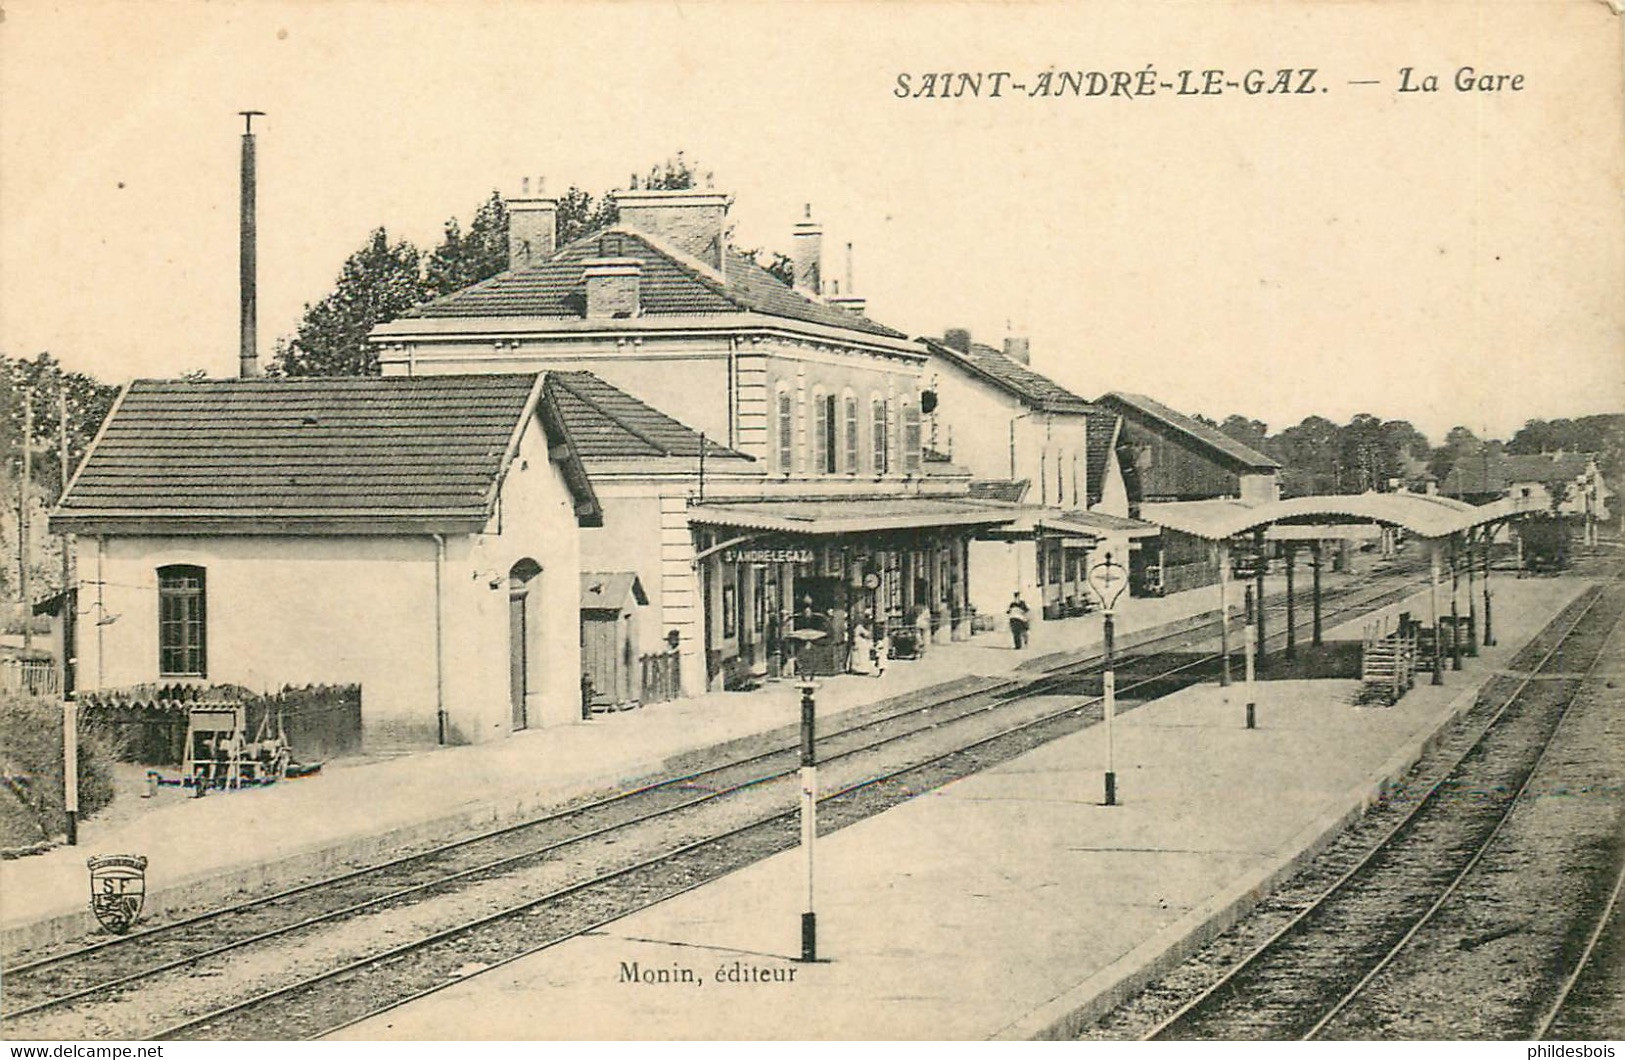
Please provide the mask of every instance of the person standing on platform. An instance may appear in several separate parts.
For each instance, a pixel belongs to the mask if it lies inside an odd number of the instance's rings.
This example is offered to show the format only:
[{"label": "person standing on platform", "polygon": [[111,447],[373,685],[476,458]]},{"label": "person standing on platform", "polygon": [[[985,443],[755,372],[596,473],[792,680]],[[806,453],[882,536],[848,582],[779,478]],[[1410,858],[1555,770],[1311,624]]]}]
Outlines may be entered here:
[{"label": "person standing on platform", "polygon": [[1030,609],[1018,590],[1007,608],[1006,613],[1015,649],[1020,650],[1026,647],[1030,618]]}]

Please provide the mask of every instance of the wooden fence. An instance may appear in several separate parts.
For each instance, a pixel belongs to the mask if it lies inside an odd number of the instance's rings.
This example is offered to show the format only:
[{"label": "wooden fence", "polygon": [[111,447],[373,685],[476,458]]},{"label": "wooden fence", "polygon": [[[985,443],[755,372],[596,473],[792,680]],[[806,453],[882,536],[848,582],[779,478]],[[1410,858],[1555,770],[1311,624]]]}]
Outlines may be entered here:
[{"label": "wooden fence", "polygon": [[242,689],[177,685],[83,692],[79,696],[82,723],[106,733],[120,749],[120,758],[148,765],[179,765],[183,760],[190,707],[200,703],[231,703],[245,707],[245,738],[256,739],[263,720],[269,716],[268,732],[275,734],[279,716],[295,761],[309,763],[361,751],[361,690],[359,686],[304,686],[261,695]]},{"label": "wooden fence", "polygon": [[39,696],[60,694],[60,684],[58,668],[52,659],[28,659],[17,657],[0,658],[0,692],[8,692]]},{"label": "wooden fence", "polygon": [[681,696],[679,652],[672,651],[642,655],[640,659],[641,679],[641,702],[645,704],[675,700]]}]

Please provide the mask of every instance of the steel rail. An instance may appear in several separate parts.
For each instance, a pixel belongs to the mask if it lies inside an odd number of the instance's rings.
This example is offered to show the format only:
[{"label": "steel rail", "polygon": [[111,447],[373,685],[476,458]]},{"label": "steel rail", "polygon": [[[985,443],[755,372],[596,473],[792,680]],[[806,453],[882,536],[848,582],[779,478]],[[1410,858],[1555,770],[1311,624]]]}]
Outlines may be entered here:
[{"label": "steel rail", "polygon": [[[150,1040],[167,1039],[253,1007],[367,967],[378,965],[507,918],[521,916],[540,906],[665,863],[763,827],[795,817],[800,812],[793,809],[771,813],[709,837],[702,838],[628,866],[568,886],[541,897],[441,931],[235,1003],[156,1032]],[[618,909],[613,915],[547,940],[514,955],[481,966],[477,971],[444,979],[432,986],[319,1032],[326,1035],[418,999],[606,925],[712,881],[715,876],[699,879],[681,888],[663,890],[649,900]],[[1081,716],[1104,699],[1096,695],[930,757],[831,791],[818,800],[823,804],[934,766],[945,760],[1074,715]],[[1120,688],[1121,693],[1165,681],[1168,677],[1215,662],[1222,656],[1213,652]],[[1408,584],[1379,592],[1373,600],[1408,588]],[[1030,684],[1017,699],[1037,698],[1048,693],[1027,691]],[[956,723],[992,708],[981,708],[953,719]],[[1369,606],[1369,599],[1345,610],[1356,610]],[[928,730],[914,730],[905,736],[918,736]],[[1169,636],[1189,635],[1194,629]],[[1270,637],[1285,637],[1284,630]]]},{"label": "steel rail", "polygon": [[1607,926],[1619,907],[1621,895],[1625,890],[1625,858],[1621,858],[1612,889],[1590,933],[1582,950],[1546,1011],[1536,1022],[1532,1039],[1538,1041],[1545,1037],[1562,1014],[1572,992],[1585,973],[1596,949],[1603,937]]},{"label": "steel rail", "polygon": [[[1512,815],[1523,803],[1524,797],[1562,729],[1585,681],[1589,680],[1603,655],[1601,649],[1576,682],[1576,693],[1561,706],[1556,721],[1515,792],[1508,798],[1493,827],[1468,860],[1412,926],[1379,962],[1360,979],[1300,1040],[1312,1040],[1343,1011],[1410,943],[1432,920],[1448,899],[1456,892],[1500,836]],[[1616,617],[1614,626],[1610,627],[1608,640],[1622,619]],[[1592,607],[1601,597],[1600,593],[1592,600]],[[1591,612],[1589,606],[1580,619]]]},{"label": "steel rail", "polygon": [[1357,862],[1340,875],[1286,922],[1251,950],[1219,978],[1142,1036],[1140,1040],[1149,1041],[1160,1037],[1229,987],[1239,975],[1251,968],[1285,937],[1307,921],[1418,820],[1423,810],[1433,804],[1444,784],[1465,758],[1479,747],[1509,709],[1602,597],[1602,591],[1597,589],[1582,611],[1498,707],[1473,741],[1429,788],[1409,811],[1374,843]]},{"label": "steel rail", "polygon": [[[4,1014],[6,1022],[54,1008],[192,964],[214,956],[326,922],[553,853],[559,849],[680,812],[751,787],[782,779],[797,772],[793,767],[722,787],[685,801],[558,840],[535,849],[514,854],[306,918],[53,997]],[[483,842],[603,809],[649,793],[795,750],[782,746],[703,770],[667,778],[605,798],[385,862],[357,869],[259,898],[17,966],[4,972],[7,977],[84,957],[112,947],[145,940],[329,886],[344,883]],[[838,752],[826,761],[848,758],[927,733],[943,724],[959,724],[1048,693],[1038,687],[1086,676],[1103,661],[1097,656],[1053,668],[1025,683],[1013,681],[965,692],[852,725],[829,735],[831,740],[984,696],[995,697],[991,702],[954,716]],[[1154,659],[1157,653],[1142,649],[1164,641],[1200,636],[1215,620],[1147,639],[1135,648],[1137,660]],[[1337,613],[1367,608],[1377,599],[1406,592],[1408,583],[1382,589],[1363,601],[1344,602],[1359,590],[1341,592],[1333,601],[1346,603]],[[1126,692],[1217,660],[1215,652],[1121,689]],[[1043,724],[1101,701],[1097,698],[1034,720],[1031,725]],[[1028,726],[1019,726],[992,738],[1022,731]],[[1284,629],[1268,639],[1285,638]],[[1012,690],[1017,695],[996,698]]]},{"label": "steel rail", "polygon": [[[4,968],[0,974],[8,978],[176,932],[181,929],[239,913],[419,861],[428,860],[461,849],[611,807],[660,790],[691,783],[701,778],[795,751],[797,745],[788,743],[764,751],[688,773],[665,777],[608,796],[435,846],[421,851],[314,880],[236,904],[204,911],[184,918]],[[1008,692],[1020,693],[1005,700],[995,700],[994,707],[1026,697],[1032,687],[1088,675],[1104,661],[1100,654],[1054,667],[1026,681],[1009,680],[960,693],[854,724],[829,734],[828,740],[983,696],[997,697]],[[1131,650],[1142,656],[1144,648],[1166,641],[1192,637],[1218,622],[1214,619],[1186,629],[1173,631],[1146,640]],[[1408,583],[1380,591],[1372,599],[1402,591]],[[3,1013],[5,1019],[36,1011],[37,1007]],[[1332,599],[1339,603],[1359,590],[1347,589]],[[758,784],[785,774],[773,774],[758,778]],[[1354,602],[1354,608],[1368,606],[1370,601]],[[1270,641],[1284,636],[1284,631],[1270,635]],[[706,801],[698,798],[685,806]]]},{"label": "steel rail", "polygon": [[[156,1032],[148,1040],[165,1040],[266,1002],[364,968],[378,965],[505,919],[522,915],[533,909],[724,842],[780,821],[796,820],[800,809],[792,808],[766,814],[722,832],[690,842],[638,862],[559,889],[548,894],[368,956],[213,1011]],[[821,805],[935,765],[948,758],[1071,715],[1083,714],[1089,707],[1103,702],[1103,697],[1091,697],[1070,706],[894,770],[868,777],[819,796]],[[662,891],[658,896],[619,911],[596,923],[575,929],[471,973],[446,980],[406,998],[399,999],[321,1033],[325,1035],[520,958],[541,951],[714,880],[714,877],[698,880],[678,891]],[[1165,679],[1171,674],[1214,660],[1218,656],[1209,656],[1120,689],[1124,691]]]}]

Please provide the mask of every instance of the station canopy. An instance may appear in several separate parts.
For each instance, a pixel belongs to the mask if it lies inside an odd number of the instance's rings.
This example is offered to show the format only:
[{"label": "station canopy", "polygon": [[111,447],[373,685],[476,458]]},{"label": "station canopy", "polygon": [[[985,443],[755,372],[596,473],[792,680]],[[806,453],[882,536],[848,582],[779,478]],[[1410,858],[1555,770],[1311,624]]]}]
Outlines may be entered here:
[{"label": "station canopy", "polygon": [[1456,499],[1432,494],[1370,492],[1350,495],[1320,495],[1265,502],[1221,499],[1141,505],[1141,517],[1162,527],[1212,540],[1223,540],[1252,530],[1274,526],[1321,527],[1326,538],[1340,537],[1351,524],[1376,524],[1400,527],[1423,538],[1442,538],[1479,526],[1538,511],[1538,503],[1525,498],[1509,499],[1478,507]]},{"label": "station canopy", "polygon": [[906,497],[902,498],[841,498],[792,500],[707,502],[691,506],[687,512],[690,524],[796,534],[826,535],[955,527],[989,526],[1009,523],[1019,515],[1019,508],[944,497]]}]

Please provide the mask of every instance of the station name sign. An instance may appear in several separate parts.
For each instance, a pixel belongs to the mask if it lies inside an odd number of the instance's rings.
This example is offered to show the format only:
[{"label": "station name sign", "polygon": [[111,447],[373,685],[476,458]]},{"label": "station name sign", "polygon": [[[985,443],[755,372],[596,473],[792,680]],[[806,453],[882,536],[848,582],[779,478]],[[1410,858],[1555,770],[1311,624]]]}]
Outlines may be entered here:
[{"label": "station name sign", "polygon": [[811,564],[815,558],[813,550],[805,548],[736,548],[724,550],[721,555],[724,562],[735,563],[780,563]]}]

